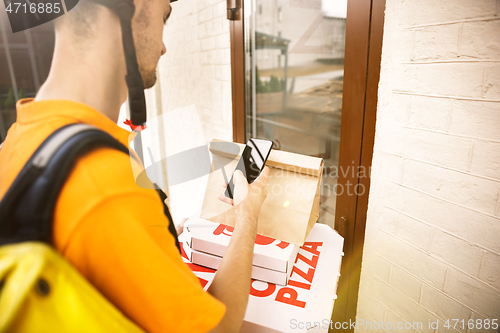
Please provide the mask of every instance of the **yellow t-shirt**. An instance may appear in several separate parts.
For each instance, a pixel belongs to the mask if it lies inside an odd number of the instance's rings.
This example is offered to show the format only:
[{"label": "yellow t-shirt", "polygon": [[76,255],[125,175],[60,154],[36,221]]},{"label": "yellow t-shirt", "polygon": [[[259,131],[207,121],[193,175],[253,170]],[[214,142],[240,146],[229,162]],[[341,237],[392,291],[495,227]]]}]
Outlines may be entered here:
[{"label": "yellow t-shirt", "polygon": [[[175,240],[168,230],[168,220],[165,216],[160,198],[155,191],[137,186],[132,173],[130,157],[123,153],[109,148],[98,148],[78,159],[61,192],[54,211],[53,238],[56,249],[68,260],[106,297],[128,317],[149,332],[205,332],[216,326],[224,314],[225,306],[203,290],[197,278],[183,262],[175,245]],[[17,121],[10,129],[0,153],[0,199],[4,195],[21,169],[40,144],[55,130],[70,123],[84,123],[96,126],[127,146],[129,133],[91,107],[84,104],[66,100],[55,100],[35,102],[31,99],[24,99],[17,102]]]}]

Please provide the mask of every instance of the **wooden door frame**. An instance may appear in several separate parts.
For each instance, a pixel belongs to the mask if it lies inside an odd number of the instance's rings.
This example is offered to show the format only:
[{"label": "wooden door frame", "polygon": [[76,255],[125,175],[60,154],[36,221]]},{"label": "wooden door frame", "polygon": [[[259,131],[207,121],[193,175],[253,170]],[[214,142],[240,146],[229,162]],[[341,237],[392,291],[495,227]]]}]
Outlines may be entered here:
[{"label": "wooden door frame", "polygon": [[238,20],[229,20],[230,28],[231,74],[232,96],[232,113],[233,135],[233,142],[241,143],[245,143],[245,120],[246,116],[245,111],[245,55],[244,20],[244,9],[243,0],[242,0],[238,15]]},{"label": "wooden door frame", "polygon": [[[359,194],[353,195],[346,190],[337,196],[335,223],[335,228],[344,238],[344,255],[332,319],[333,323],[355,321],[356,315],[368,202],[370,182],[370,172],[373,150],[381,55],[385,5],[386,0],[349,0],[347,9],[344,75],[339,162],[339,170],[344,167],[344,172],[339,172],[338,186],[345,189],[358,185]],[[245,74],[244,19],[230,22],[233,117],[233,141],[242,143],[245,141]],[[349,172],[345,172],[346,168],[355,168],[356,172]],[[351,327],[340,330],[352,332]],[[242,8],[240,18],[244,17]],[[363,169],[366,173],[357,173]]]},{"label": "wooden door frame", "polygon": [[[370,184],[370,174],[375,134],[375,127],[383,32],[385,4],[385,0],[348,0],[346,31],[346,47],[344,69],[344,81],[341,126],[339,168],[344,168],[343,172],[339,173],[338,183],[340,188],[348,189],[349,184],[358,185],[359,195],[350,195],[346,191],[337,197],[335,223],[336,228],[344,238],[344,254],[337,293],[338,297],[335,303],[332,319],[333,323],[354,321],[356,317],[358,294],[360,278]],[[354,167],[356,172],[346,172],[346,168]],[[352,332],[351,328],[341,330]]]}]

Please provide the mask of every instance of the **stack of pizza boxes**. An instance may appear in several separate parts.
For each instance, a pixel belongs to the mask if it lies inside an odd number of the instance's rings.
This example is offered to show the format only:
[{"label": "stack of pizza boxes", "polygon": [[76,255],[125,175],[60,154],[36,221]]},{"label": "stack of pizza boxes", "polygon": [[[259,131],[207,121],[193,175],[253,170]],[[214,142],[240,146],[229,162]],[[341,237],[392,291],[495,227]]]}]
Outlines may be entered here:
[{"label": "stack of pizza boxes", "polygon": [[[184,226],[183,247],[190,262],[202,266],[214,269],[218,269],[231,238],[233,227],[228,226],[216,223],[199,218],[192,218],[185,222]],[[253,279],[279,285],[287,285],[289,277],[295,261],[299,247],[295,245],[260,235],[257,235],[255,241],[252,274]]]},{"label": "stack of pizza boxes", "polygon": [[[316,223],[304,243],[299,249],[286,286],[255,279],[251,282],[249,299],[242,327],[240,333],[304,333],[319,332],[326,333],[330,330],[341,328],[344,323],[330,321],[335,301],[338,281],[343,253],[343,238],[335,231],[327,225]],[[198,278],[204,290],[208,290],[216,274],[216,270],[190,262],[193,251],[189,246],[193,239],[186,229],[179,237],[183,260]],[[221,227],[217,225],[209,227],[212,232],[231,234],[226,227]],[[187,227],[192,231],[191,223],[196,223],[190,220]],[[278,241],[273,241],[270,245],[282,244]]]}]

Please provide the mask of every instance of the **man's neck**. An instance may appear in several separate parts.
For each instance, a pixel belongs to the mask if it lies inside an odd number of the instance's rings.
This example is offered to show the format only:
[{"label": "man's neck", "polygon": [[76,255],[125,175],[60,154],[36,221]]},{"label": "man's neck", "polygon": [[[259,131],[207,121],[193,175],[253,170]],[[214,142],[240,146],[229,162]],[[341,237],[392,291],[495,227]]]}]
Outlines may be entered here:
[{"label": "man's neck", "polygon": [[71,100],[89,105],[115,122],[118,118],[120,108],[127,98],[127,89],[125,79],[126,69],[121,41],[120,30],[103,32],[97,39],[89,41],[88,45],[74,45],[71,36],[63,32],[57,36],[55,49],[51,69],[47,80],[41,87],[35,98],[35,101],[58,99]]}]

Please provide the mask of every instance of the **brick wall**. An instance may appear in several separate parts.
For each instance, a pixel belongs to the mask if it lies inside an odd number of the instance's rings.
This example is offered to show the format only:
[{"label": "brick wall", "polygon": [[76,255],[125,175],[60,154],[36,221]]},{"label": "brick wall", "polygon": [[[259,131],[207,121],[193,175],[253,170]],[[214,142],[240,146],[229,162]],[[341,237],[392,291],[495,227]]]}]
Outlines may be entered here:
[{"label": "brick wall", "polygon": [[[232,118],[230,44],[229,22],[226,18],[226,0],[183,0],[171,4],[173,11],[164,30],[163,38],[167,52],[160,60],[158,68],[158,79],[155,87],[146,91],[146,100],[148,112],[148,130],[143,132],[142,139],[145,165],[148,169],[148,176],[168,193],[169,206],[175,223],[179,223],[180,219],[199,214],[206,184],[206,176],[185,183],[173,186],[167,185],[169,173],[165,159],[176,154],[205,144],[215,138],[232,141]],[[155,161],[152,169],[150,155]],[[176,174],[169,174],[175,179]]]},{"label": "brick wall", "polygon": [[[446,319],[500,319],[500,1],[494,0],[387,0],[372,176],[357,318],[375,322],[423,322],[420,332],[448,331],[442,327]],[[429,320],[441,322],[438,331],[428,327]],[[474,332],[482,330],[458,328],[447,332]],[[359,331],[371,330],[364,325]]]},{"label": "brick wall", "polygon": [[161,114],[191,105],[195,105],[203,126],[203,131],[208,142],[215,138],[232,141],[232,114],[229,22],[226,18],[226,0],[182,0],[172,4],[173,11],[164,30],[164,42],[168,52],[161,58],[158,70],[161,101]]}]

